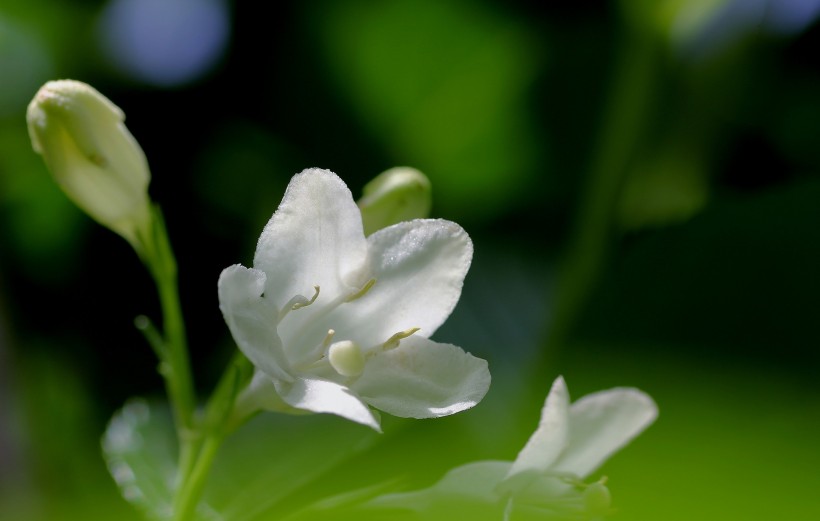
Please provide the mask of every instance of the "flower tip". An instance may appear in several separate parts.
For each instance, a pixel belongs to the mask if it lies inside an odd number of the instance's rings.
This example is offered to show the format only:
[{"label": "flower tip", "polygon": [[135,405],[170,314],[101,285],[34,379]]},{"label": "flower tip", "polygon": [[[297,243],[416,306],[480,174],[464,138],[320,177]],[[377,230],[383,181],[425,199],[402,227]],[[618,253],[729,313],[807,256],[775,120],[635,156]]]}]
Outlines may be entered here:
[{"label": "flower tip", "polygon": [[81,116],[83,112],[93,111],[96,117],[102,116],[120,122],[125,118],[123,111],[98,91],[88,84],[76,80],[64,79],[48,81],[40,88],[28,106],[27,111],[27,119],[30,127],[34,125],[46,125],[49,118],[64,118]]}]

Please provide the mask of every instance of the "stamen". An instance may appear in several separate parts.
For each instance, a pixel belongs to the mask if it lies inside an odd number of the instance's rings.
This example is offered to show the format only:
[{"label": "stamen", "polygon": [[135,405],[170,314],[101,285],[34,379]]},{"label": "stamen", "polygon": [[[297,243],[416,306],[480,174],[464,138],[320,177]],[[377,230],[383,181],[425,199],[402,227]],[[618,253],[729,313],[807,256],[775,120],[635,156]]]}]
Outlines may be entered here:
[{"label": "stamen", "polygon": [[373,286],[376,282],[376,278],[372,278],[367,281],[361,289],[345,298],[345,302],[350,302],[359,298],[363,297]]},{"label": "stamen", "polygon": [[323,349],[327,349],[331,344],[333,337],[335,334],[335,330],[331,329],[329,329],[327,334],[322,344]]},{"label": "stamen", "polygon": [[297,295],[291,298],[283,307],[278,316],[278,322],[281,322],[290,311],[299,309],[310,305],[314,303],[318,297],[320,290],[320,286],[313,285],[315,292],[311,299],[309,300],[302,295]]},{"label": "stamen", "polygon": [[396,333],[390,337],[387,341],[383,343],[382,348],[386,350],[395,348],[399,346],[401,340],[410,336],[417,332],[421,328],[416,327],[401,331]]},{"label": "stamen", "polygon": [[320,285],[313,285],[315,292],[310,301],[300,301],[293,304],[291,308],[292,310],[296,310],[310,305],[314,303],[318,297],[320,292]]}]

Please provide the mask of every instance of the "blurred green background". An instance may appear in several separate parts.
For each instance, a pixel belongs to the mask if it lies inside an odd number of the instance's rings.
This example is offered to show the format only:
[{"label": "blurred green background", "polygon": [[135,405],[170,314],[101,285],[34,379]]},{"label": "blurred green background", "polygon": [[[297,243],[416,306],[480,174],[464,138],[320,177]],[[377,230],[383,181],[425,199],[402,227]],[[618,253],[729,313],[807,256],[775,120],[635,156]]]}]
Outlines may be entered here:
[{"label": "blurred green background", "polygon": [[[28,142],[24,109],[42,82],[67,77],[89,82],[123,109],[152,166],[152,197],[162,205],[181,269],[180,281],[197,381],[204,397],[233,349],[216,303],[216,279],[224,266],[251,261],[256,239],[292,175],[312,165],[338,172],[357,196],[368,179],[391,166],[412,165],[431,177],[435,216],[460,222],[475,239],[475,260],[456,313],[436,335],[489,360],[495,383],[482,405],[454,418],[414,423],[387,419],[382,439],[328,418],[319,420],[332,431],[322,448],[339,457],[356,448],[354,460],[323,459],[299,493],[287,494],[287,502],[401,476],[403,486],[426,486],[454,465],[481,459],[513,459],[535,426],[541,403],[555,375],[564,374],[574,397],[613,386],[637,386],[655,397],[661,412],[658,422],[604,467],[620,520],[820,519],[820,327],[820,0],[630,0],[566,5],[478,0],[366,2],[307,1],[269,5],[224,0],[5,0],[0,7],[0,518],[12,520],[139,519],[108,477],[98,443],[109,417],[131,396],[161,397],[162,388],[151,352],[131,323],[136,314],[159,315],[150,279],[125,242],[82,215],[59,191]],[[281,455],[272,441],[246,457],[274,466]],[[302,433],[315,420],[287,418],[276,429]],[[261,477],[260,491],[279,488],[284,478]]]}]

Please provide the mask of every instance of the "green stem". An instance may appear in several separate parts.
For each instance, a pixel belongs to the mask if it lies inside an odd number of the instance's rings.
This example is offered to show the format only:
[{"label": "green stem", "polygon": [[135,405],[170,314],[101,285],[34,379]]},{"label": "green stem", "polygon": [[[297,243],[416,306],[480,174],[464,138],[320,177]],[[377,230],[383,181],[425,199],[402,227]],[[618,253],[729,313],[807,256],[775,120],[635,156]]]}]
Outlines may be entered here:
[{"label": "green stem", "polygon": [[555,299],[554,313],[547,340],[547,352],[549,357],[564,345],[597,282],[611,249],[615,236],[614,222],[623,184],[643,132],[651,104],[658,47],[654,36],[636,25],[627,26],[628,35],[621,45],[616,60],[614,75],[600,133],[586,180],[587,184],[580,203],[573,236],[562,266],[561,276]]},{"label": "green stem", "polygon": [[175,408],[177,420],[180,428],[190,432],[193,427],[194,393],[184,326],[178,294],[175,270],[169,269],[166,264],[164,273],[158,280],[160,298],[163,314],[163,320],[167,349],[167,362],[169,366],[169,379],[171,398]]},{"label": "green stem", "polygon": [[156,283],[163,317],[163,334],[160,340],[152,327],[146,327],[144,323],[142,328],[160,358],[160,372],[164,378],[176,425],[179,448],[178,468],[180,483],[184,486],[198,461],[198,454],[202,437],[194,423],[195,395],[184,323],[179,296],[176,263],[162,215],[158,207],[151,210],[149,231],[141,237],[139,252]]},{"label": "green stem", "polygon": [[213,434],[205,438],[197,455],[196,460],[177,493],[174,505],[174,521],[186,521],[192,518],[208,476],[209,472],[224,436]]},{"label": "green stem", "polygon": [[154,214],[154,243],[153,254],[150,260],[151,268],[157,283],[163,316],[163,326],[167,351],[167,359],[171,399],[174,406],[178,423],[183,437],[190,435],[193,429],[194,393],[184,322],[179,298],[176,263],[161,213],[157,209]]},{"label": "green stem", "polygon": [[241,418],[237,421],[232,415],[235,407],[238,390],[248,380],[253,371],[252,365],[241,352],[237,352],[227,367],[205,408],[204,421],[200,426],[206,434],[201,438],[194,439],[188,446],[190,450],[187,455],[181,455],[180,464],[180,483],[174,505],[174,521],[187,521],[194,514],[216,454],[223,440],[250,417]]}]

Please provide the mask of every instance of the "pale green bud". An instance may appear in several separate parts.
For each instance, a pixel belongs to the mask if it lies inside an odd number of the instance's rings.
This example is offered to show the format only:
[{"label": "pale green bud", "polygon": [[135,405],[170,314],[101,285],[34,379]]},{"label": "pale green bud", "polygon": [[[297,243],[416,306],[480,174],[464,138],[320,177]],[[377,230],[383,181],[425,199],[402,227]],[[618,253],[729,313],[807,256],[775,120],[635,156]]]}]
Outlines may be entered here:
[{"label": "pale green bud", "polygon": [[38,92],[27,108],[27,118],[29,133],[34,150],[41,155],[56,181],[72,201],[98,222],[126,238],[138,249],[141,237],[150,225],[150,201],[147,192],[150,174],[145,156],[139,145],[124,125],[124,114],[119,108],[89,85],[72,79],[47,82]]},{"label": "pale green bud", "polygon": [[591,484],[584,490],[583,495],[586,506],[587,513],[595,518],[603,517],[609,515],[612,511],[611,504],[612,500],[610,491],[601,480]]},{"label": "pale green bud", "polygon": [[368,183],[363,190],[363,196],[358,203],[361,210],[365,234],[368,235],[382,228],[401,222],[428,216],[432,205],[431,185],[426,176],[417,170],[409,167],[397,167],[388,170],[379,175]]}]

